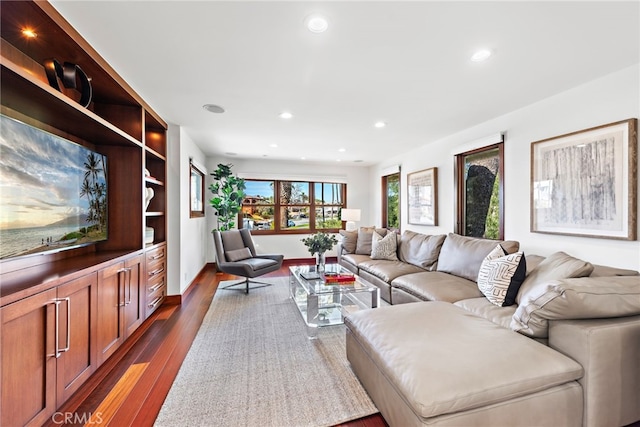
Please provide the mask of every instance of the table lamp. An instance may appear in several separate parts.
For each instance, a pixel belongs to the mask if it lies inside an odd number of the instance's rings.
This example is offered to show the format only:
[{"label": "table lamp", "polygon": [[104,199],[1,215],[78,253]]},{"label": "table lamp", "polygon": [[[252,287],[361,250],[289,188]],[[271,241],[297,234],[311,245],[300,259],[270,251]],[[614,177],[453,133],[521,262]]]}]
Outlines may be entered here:
[{"label": "table lamp", "polygon": [[351,231],[356,229],[355,221],[359,221],[361,216],[361,209],[341,209],[341,220],[346,222],[346,230]]}]

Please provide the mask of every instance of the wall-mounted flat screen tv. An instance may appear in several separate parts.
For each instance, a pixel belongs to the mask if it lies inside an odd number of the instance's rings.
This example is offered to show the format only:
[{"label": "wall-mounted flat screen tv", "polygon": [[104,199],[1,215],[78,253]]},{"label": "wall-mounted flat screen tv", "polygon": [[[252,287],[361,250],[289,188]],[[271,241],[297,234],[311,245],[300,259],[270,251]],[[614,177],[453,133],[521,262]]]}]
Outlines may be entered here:
[{"label": "wall-mounted flat screen tv", "polygon": [[0,260],[73,248],[90,244],[107,239],[107,157],[73,142],[0,114]]}]

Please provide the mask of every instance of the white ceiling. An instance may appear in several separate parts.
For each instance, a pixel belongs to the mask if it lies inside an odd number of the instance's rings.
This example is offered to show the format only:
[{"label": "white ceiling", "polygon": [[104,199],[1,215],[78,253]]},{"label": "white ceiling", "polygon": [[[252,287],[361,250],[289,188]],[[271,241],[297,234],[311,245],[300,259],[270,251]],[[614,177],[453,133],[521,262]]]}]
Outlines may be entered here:
[{"label": "white ceiling", "polygon": [[[237,153],[237,157],[337,162],[363,166],[379,162],[390,154],[410,150],[584,83],[640,62],[640,2],[567,2],[349,1],[319,2],[297,1],[55,1],[51,3],[166,121],[180,125],[207,155]],[[323,34],[312,34],[303,25],[304,18],[316,11],[328,17],[329,29]],[[468,59],[480,47],[495,52],[487,62],[475,63]],[[201,107],[209,102],[225,107],[225,114],[211,114]],[[277,116],[284,110],[294,113],[294,119],[284,120]],[[379,120],[389,123],[383,130],[372,127]]]}]

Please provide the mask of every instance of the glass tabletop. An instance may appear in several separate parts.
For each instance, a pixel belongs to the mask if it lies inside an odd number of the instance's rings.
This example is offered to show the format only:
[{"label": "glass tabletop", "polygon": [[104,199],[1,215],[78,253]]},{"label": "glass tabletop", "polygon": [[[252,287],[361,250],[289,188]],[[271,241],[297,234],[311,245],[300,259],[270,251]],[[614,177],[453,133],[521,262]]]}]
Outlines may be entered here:
[{"label": "glass tabletop", "polygon": [[[337,293],[335,292],[346,293],[361,292],[371,290],[376,290],[375,286],[363,280],[358,276],[336,263],[326,264],[324,272],[317,272],[315,266],[311,265],[290,266],[290,272],[305,289],[306,292],[310,294]],[[336,276],[334,275],[352,276],[354,281],[334,282],[328,282],[327,277]]]}]

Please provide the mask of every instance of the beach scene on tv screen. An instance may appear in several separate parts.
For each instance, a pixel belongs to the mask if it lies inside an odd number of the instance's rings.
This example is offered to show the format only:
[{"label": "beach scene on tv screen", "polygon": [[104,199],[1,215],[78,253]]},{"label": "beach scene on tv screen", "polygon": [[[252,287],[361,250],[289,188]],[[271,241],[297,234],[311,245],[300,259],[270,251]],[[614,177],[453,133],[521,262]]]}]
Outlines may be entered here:
[{"label": "beach scene on tv screen", "polygon": [[105,156],[70,141],[2,115],[0,119],[0,259],[4,259],[49,251],[56,251],[107,239],[107,160]]}]

